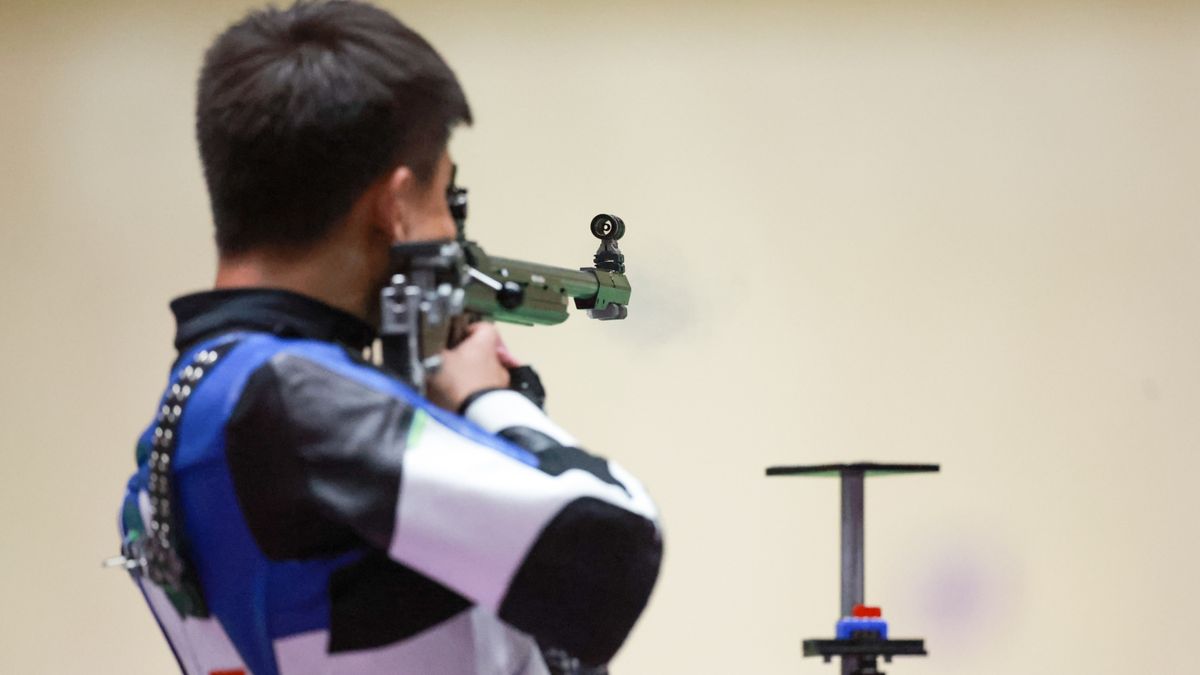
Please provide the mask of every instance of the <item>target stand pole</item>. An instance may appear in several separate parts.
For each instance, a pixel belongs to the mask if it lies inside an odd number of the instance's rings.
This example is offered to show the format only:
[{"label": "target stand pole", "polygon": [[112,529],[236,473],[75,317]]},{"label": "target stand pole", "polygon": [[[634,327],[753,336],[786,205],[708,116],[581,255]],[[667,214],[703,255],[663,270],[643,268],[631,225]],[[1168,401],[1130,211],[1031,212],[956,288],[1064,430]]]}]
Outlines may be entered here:
[{"label": "target stand pole", "polygon": [[863,604],[865,596],[864,581],[865,575],[864,564],[864,473],[854,471],[845,471],[841,476],[841,616],[850,616],[855,605]]},{"label": "target stand pole", "polygon": [[804,656],[822,656],[826,662],[840,656],[842,675],[883,675],[877,668],[877,659],[882,658],[886,661],[897,655],[926,656],[923,639],[888,639],[887,628],[879,609],[865,607],[865,518],[864,514],[865,480],[868,476],[939,471],[939,465],[923,464],[899,464],[855,463],[802,466],[780,466],[767,469],[767,476],[839,476],[841,486],[841,582],[839,637],[832,640],[818,639],[804,640]]},{"label": "target stand pole", "polygon": [[[864,475],[862,471],[845,470],[841,472],[841,617],[851,616],[855,606],[864,604],[865,596],[864,507]],[[851,675],[857,671],[857,658],[844,657],[842,661],[842,675]]]}]

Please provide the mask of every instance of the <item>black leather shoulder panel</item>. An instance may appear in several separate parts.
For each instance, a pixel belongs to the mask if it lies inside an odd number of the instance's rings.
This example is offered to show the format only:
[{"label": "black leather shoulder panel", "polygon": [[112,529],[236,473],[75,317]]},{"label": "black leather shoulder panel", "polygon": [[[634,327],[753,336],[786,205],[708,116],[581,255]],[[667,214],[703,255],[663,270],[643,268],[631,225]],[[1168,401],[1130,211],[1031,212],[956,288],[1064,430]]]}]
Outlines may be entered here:
[{"label": "black leather shoulder panel", "polygon": [[340,552],[365,540],[386,549],[394,528],[404,445],[413,415],[411,407],[389,395],[338,374],[305,357],[282,352],[252,374],[226,426],[226,454],[238,498],[249,527],[264,552],[273,559],[301,558]]}]

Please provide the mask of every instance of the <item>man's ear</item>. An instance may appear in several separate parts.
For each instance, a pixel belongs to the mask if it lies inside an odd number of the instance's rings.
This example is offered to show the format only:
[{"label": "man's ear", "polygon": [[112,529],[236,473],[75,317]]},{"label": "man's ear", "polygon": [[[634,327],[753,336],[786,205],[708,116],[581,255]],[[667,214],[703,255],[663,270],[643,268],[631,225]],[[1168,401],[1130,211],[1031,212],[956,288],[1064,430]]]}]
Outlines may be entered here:
[{"label": "man's ear", "polygon": [[380,184],[375,206],[375,224],[390,241],[395,242],[406,241],[409,237],[407,224],[411,218],[409,202],[415,178],[411,170],[406,166],[400,166],[384,177]]}]

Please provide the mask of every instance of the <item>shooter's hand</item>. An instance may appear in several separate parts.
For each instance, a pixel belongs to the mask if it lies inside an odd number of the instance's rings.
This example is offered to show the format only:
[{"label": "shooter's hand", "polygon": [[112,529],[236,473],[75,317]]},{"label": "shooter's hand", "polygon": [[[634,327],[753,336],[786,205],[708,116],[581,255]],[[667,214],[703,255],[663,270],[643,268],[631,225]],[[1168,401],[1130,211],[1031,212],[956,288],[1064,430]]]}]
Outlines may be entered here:
[{"label": "shooter's hand", "polygon": [[453,348],[442,352],[442,365],[430,379],[428,385],[428,395],[431,402],[449,411],[458,412],[462,405],[472,394],[485,390],[507,388],[511,382],[508,368],[516,364],[515,360],[508,351],[494,325],[484,322],[476,322],[468,328],[466,338]]}]

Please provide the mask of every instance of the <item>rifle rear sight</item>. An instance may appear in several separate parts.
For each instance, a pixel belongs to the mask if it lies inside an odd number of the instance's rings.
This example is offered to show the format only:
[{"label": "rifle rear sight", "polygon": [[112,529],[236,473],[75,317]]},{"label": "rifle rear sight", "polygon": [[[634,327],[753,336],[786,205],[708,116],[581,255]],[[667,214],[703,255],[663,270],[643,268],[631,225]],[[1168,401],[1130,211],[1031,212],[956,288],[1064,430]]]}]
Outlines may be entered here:
[{"label": "rifle rear sight", "polygon": [[625,235],[625,225],[622,219],[614,215],[601,213],[594,217],[590,224],[590,229],[593,235],[602,241],[601,245],[594,257],[594,264],[597,269],[606,270],[623,274],[625,272],[624,257],[615,243]]}]

